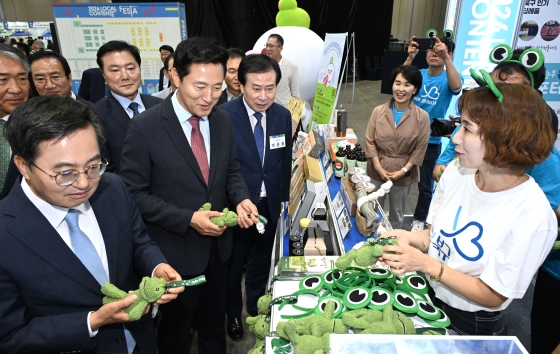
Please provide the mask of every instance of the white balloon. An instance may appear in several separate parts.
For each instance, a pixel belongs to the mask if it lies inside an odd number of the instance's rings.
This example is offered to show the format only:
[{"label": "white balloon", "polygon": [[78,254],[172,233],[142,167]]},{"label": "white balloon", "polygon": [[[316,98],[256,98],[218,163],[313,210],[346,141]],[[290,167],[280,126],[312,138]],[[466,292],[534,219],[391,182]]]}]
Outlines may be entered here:
[{"label": "white balloon", "polygon": [[322,55],[324,45],[324,41],[316,34],[307,28],[290,26],[284,27],[276,27],[271,29],[266,32],[258,39],[253,48],[259,52],[264,48],[270,34],[278,34],[282,36],[284,41],[282,56],[298,66],[298,75],[301,99],[307,101],[314,97]]}]

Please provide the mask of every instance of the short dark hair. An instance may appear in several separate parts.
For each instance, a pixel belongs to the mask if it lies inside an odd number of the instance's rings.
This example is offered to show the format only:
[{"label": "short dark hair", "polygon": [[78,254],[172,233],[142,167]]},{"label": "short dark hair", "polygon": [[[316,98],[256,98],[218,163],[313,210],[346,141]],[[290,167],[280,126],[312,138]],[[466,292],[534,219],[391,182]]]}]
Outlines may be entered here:
[{"label": "short dark hair", "polygon": [[164,66],[164,70],[169,71],[169,63],[170,59],[173,59],[173,57],[174,56],[170,55],[166,57],[163,62]]},{"label": "short dark hair", "polygon": [[245,53],[242,49],[238,48],[229,48],[228,50],[227,48],[228,55],[228,59],[239,58],[243,58],[245,57]]},{"label": "short dark hair", "polygon": [[16,42],[18,41],[12,43],[12,45],[15,45],[21,52],[25,53],[25,57],[29,57],[31,50],[30,46],[27,44],[23,42]]},{"label": "short dark hair", "polygon": [[283,46],[284,42],[283,37],[281,35],[277,34],[270,34],[268,38],[270,38],[272,37],[276,39],[277,43],[281,46]]},{"label": "short dark hair", "polygon": [[417,67],[410,65],[400,65],[395,67],[392,72],[390,81],[391,85],[393,84],[399,74],[402,74],[403,77],[416,88],[416,92],[412,94],[412,97],[419,93],[422,86],[422,75],[420,71]]},{"label": "short dark hair", "polygon": [[159,47],[159,52],[163,51],[161,50],[166,50],[170,52],[170,53],[174,53],[174,51],[173,47],[172,47],[168,45],[161,45],[163,46]]},{"label": "short dark hair", "polygon": [[62,97],[54,95],[47,95],[28,100],[20,105],[10,114],[10,118],[5,125],[4,133],[11,147],[13,154],[19,156],[30,166],[38,156],[40,143],[52,140],[58,141],[79,130],[92,126],[95,130],[100,148],[106,142],[106,136],[104,123],[99,116],[92,108],[69,97]]},{"label": "short dark hair", "polygon": [[441,42],[445,44],[449,53],[453,53],[455,48],[455,43],[451,40],[443,36],[439,36],[436,38],[439,38]]},{"label": "short dark hair", "polygon": [[276,86],[280,82],[282,74],[278,64],[275,60],[266,55],[263,54],[247,55],[242,59],[239,65],[238,72],[238,79],[241,85],[245,86],[247,79],[247,74],[252,73],[264,73],[269,71],[274,70],[276,74]]},{"label": "short dark hair", "polygon": [[97,58],[96,60],[99,67],[103,70],[103,58],[106,54],[114,52],[122,52],[127,51],[132,55],[139,66],[141,65],[141,59],[139,49],[135,46],[131,45],[124,41],[120,40],[111,40],[100,47],[97,53]]},{"label": "short dark hair", "polygon": [[181,41],[177,47],[174,56],[174,66],[180,79],[181,80],[190,73],[191,64],[218,64],[222,65],[224,76],[226,71],[226,66],[228,58],[228,53],[215,39],[202,37],[191,37],[191,38]]},{"label": "short dark hair", "polygon": [[557,135],[551,129],[550,111],[547,105],[536,90],[527,85],[519,84],[495,83],[503,96],[503,100],[501,104],[489,87],[481,87],[464,92],[459,99],[458,106],[460,114],[466,115],[474,123],[478,125],[478,133],[485,148],[484,161],[493,166],[501,168],[527,169],[545,160],[552,150]]},{"label": "short dark hair", "polygon": [[71,74],[71,70],[69,65],[66,59],[61,55],[53,51],[41,51],[35,53],[30,56],[28,60],[30,65],[35,61],[42,59],[49,58],[53,58],[57,60],[61,65],[62,66],[66,76],[67,77]]}]

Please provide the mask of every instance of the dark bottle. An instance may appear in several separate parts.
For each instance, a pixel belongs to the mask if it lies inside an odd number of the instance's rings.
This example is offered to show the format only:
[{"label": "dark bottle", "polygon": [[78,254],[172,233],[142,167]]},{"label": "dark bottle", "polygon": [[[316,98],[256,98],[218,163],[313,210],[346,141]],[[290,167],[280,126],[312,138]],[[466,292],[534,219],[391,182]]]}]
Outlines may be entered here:
[{"label": "dark bottle", "polygon": [[351,152],[347,155],[346,160],[347,169],[346,172],[354,167],[356,167],[356,161],[357,161],[355,152],[352,149]]},{"label": "dark bottle", "polygon": [[357,152],[361,152],[363,151],[361,145],[358,143],[357,143],[354,150]]},{"label": "dark bottle", "polygon": [[362,150],[358,156],[357,161],[356,163],[357,167],[361,168],[367,171],[367,157],[366,157],[364,152]]},{"label": "dark bottle", "polygon": [[335,167],[335,178],[341,179],[344,175],[344,171],[346,163],[346,153],[342,146],[337,149],[339,150],[336,154]]}]

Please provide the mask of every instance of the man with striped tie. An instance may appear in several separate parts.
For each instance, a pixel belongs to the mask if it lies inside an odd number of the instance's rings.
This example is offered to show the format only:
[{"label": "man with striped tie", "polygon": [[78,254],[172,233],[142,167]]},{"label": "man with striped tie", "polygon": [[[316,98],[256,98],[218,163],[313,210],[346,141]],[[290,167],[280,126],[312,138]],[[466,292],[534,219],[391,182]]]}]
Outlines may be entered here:
[{"label": "man with striped tie", "polygon": [[[170,281],[182,280],[176,271],[170,266],[155,243],[150,239],[137,207],[124,184],[115,174],[104,174],[106,163],[99,151],[105,137],[104,126],[100,118],[90,107],[68,97],[44,96],[27,101],[14,110],[6,126],[6,135],[14,154],[14,161],[22,176],[18,178],[9,195],[0,202],[0,319],[0,353],[68,353],[83,352],[131,354],[156,352],[156,333],[149,306],[140,320],[131,323],[123,309],[135,302],[136,294],[119,301],[103,305],[101,287],[107,281],[125,291],[136,290],[142,276],[154,276]],[[170,289],[155,304],[163,304],[175,299],[184,287]]]},{"label": "man with striped tie", "polygon": [[243,337],[241,314],[243,309],[241,283],[243,268],[246,262],[245,286],[247,302],[247,312],[252,316],[257,316],[257,302],[259,297],[264,295],[269,273],[274,238],[282,201],[289,201],[289,193],[291,169],[291,148],[292,144],[291,119],[289,111],[280,104],[274,103],[277,85],[281,78],[281,72],[279,66],[275,60],[263,54],[244,56],[239,66],[239,80],[241,85],[242,97],[219,106],[230,114],[233,124],[237,152],[241,169],[253,203],[258,206],[259,214],[265,216],[268,220],[263,234],[258,233],[255,228],[245,229],[234,228],[234,247],[228,275],[227,328],[228,334],[232,340],[237,341]]}]

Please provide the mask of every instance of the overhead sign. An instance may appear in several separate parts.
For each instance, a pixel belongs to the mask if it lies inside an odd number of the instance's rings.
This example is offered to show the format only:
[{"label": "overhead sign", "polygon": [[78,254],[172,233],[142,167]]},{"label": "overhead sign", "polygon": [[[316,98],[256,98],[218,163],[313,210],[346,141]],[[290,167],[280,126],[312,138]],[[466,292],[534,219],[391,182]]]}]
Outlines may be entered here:
[{"label": "overhead sign", "polygon": [[61,51],[70,64],[73,76],[73,92],[78,92],[82,70],[98,67],[95,57],[100,46],[111,40],[123,40],[139,48],[142,60],[141,67],[142,77],[141,92],[150,94],[158,91],[159,72],[163,65],[159,53],[159,47],[164,44],[174,47],[182,40],[187,38],[185,9],[183,3],[134,3],[63,3],[53,4],[53,10]]}]

